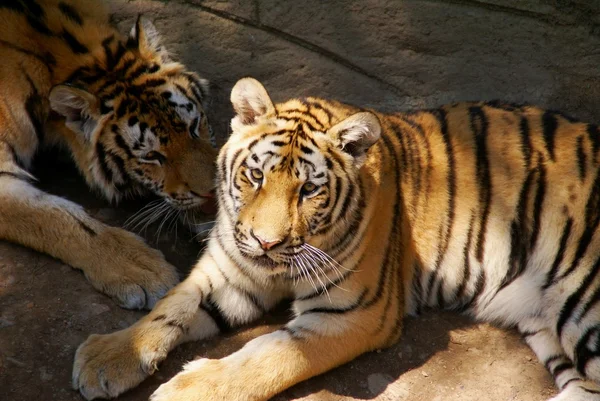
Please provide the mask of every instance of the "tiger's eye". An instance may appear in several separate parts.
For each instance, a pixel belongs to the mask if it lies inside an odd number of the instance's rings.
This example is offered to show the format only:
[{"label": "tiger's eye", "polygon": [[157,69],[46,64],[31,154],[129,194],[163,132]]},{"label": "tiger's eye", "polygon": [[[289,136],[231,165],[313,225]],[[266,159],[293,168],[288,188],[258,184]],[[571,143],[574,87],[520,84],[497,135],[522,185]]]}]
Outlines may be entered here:
[{"label": "tiger's eye", "polygon": [[303,195],[309,195],[315,192],[318,187],[313,183],[311,182],[307,182],[302,186],[301,191]]},{"label": "tiger's eye", "polygon": [[154,151],[150,151],[145,156],[144,154],[143,159],[150,161],[157,161],[161,164],[162,164],[166,161],[166,157],[162,154],[158,152]]},{"label": "tiger's eye", "polygon": [[258,182],[262,181],[263,177],[263,173],[261,170],[257,169],[252,169],[250,173],[252,178],[256,181]]}]

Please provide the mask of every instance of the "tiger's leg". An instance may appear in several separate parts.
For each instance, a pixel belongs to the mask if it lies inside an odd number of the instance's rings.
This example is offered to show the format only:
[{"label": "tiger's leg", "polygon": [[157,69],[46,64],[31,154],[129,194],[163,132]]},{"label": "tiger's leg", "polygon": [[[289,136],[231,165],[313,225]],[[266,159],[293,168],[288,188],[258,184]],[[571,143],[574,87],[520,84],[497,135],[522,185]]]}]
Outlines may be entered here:
[{"label": "tiger's leg", "polygon": [[554,328],[555,327],[549,327],[548,320],[541,317],[534,317],[519,323],[518,329],[527,343],[532,349],[538,358],[545,366],[547,370],[551,373],[560,392],[560,393],[550,401],[600,401],[600,387],[579,371],[573,361],[573,357],[569,356],[561,344]]},{"label": "tiger's leg", "polygon": [[371,308],[363,307],[364,304],[360,298],[355,301],[355,307],[349,307],[331,312],[326,311],[332,306],[325,303],[307,310],[281,329],[248,342],[242,349],[224,358],[217,360],[201,359],[188,363],[182,372],[158,388],[152,396],[150,401],[228,401],[232,400],[247,401],[261,401],[266,400],[297,383],[322,373],[350,361],[363,353],[385,345],[390,328],[395,322],[395,318],[386,319],[383,332],[376,333],[382,317]]},{"label": "tiger's leg", "polygon": [[126,308],[149,308],[178,281],[177,273],[171,265],[167,263],[160,252],[149,247],[138,237],[124,230],[107,226],[93,219],[79,206],[65,199],[42,192],[33,186],[29,180],[31,176],[15,162],[16,155],[7,142],[0,142],[0,240],[6,240],[27,246],[55,257],[76,268],[82,270],[87,278],[95,288],[115,299],[117,303]]},{"label": "tiger's leg", "polygon": [[174,347],[184,342],[208,338],[231,326],[252,321],[260,316],[282,298],[276,288],[264,288],[244,274],[235,266],[221,260],[228,260],[221,257],[218,267],[209,249],[202,257],[187,279],[170,291],[149,314],[129,328],[107,335],[92,335],[78,349],[75,358],[73,372],[73,387],[81,392],[86,399],[112,398],[137,385],[156,370],[158,365]]}]

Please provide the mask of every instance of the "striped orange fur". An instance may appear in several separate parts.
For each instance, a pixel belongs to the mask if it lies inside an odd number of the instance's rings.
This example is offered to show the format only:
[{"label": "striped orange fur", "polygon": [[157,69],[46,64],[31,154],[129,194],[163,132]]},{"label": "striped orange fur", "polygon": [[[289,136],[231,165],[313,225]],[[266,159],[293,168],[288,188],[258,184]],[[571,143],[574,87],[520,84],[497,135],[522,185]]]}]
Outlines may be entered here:
[{"label": "striped orange fur", "polygon": [[223,330],[256,319],[285,297],[293,298],[294,318],[279,330],[250,341],[240,350],[220,360],[196,360],[156,391],[150,400],[266,400],[289,386],[343,364],[365,352],[394,344],[401,337],[403,317],[431,308],[455,309],[483,321],[517,327],[555,379],[560,392],[553,401],[600,401],[600,210],[599,127],[577,121],[564,114],[529,106],[489,102],[458,103],[431,110],[384,114],[318,98],[294,99],[275,105],[260,82],[246,77],[234,86],[231,97],[237,115],[231,122],[233,134],[218,156],[219,214],[207,250],[185,281],[171,291],[148,316],[129,328],[113,334],[91,337],[79,348],[75,360],[73,383],[87,398],[115,396],[145,379],[178,343],[212,336]]},{"label": "striped orange fur", "polygon": [[169,207],[184,210],[197,208],[203,204],[213,188],[215,150],[210,143],[210,130],[204,109],[207,93],[207,82],[171,59],[153,25],[145,19],[139,18],[128,37],[122,36],[110,23],[100,1],[75,0],[10,0],[0,2],[0,52],[0,188],[0,239],[19,243],[58,258],[83,271],[94,287],[113,297],[122,306],[133,308],[150,307],[178,280],[174,268],[165,261],[161,254],[145,245],[141,239],[120,229],[109,227],[91,218],[78,205],[44,193],[33,186],[29,170],[37,150],[44,145],[59,145],[66,148],[89,185],[110,200],[117,201],[127,195],[148,192],[161,196]]}]

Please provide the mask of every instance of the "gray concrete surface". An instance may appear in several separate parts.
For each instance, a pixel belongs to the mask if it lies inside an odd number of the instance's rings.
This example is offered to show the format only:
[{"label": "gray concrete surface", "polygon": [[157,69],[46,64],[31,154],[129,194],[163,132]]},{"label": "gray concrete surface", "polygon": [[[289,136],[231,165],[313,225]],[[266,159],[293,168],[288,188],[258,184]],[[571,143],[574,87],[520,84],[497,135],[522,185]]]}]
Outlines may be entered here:
[{"label": "gray concrete surface", "polygon": [[[210,114],[221,139],[226,138],[231,109],[228,103],[229,90],[238,78],[250,75],[262,80],[276,101],[293,96],[318,95],[385,110],[427,107],[459,100],[494,99],[533,103],[562,110],[590,122],[600,122],[600,1],[594,0],[419,0],[291,1],[109,0],[117,23],[125,33],[140,11],[153,20],[164,36],[169,49],[181,60],[214,83],[214,99]],[[505,400],[543,401],[555,393],[548,374],[515,333],[473,323],[454,314],[432,313],[407,321],[405,340],[392,348],[364,356],[340,368],[296,386],[274,400],[405,400],[416,401]],[[76,348],[90,333],[104,333],[127,326],[142,314],[121,310],[87,284],[82,275],[55,260],[17,246],[0,242],[0,399],[12,401],[31,400],[81,400],[70,388],[71,361]],[[161,383],[176,373],[183,362],[200,356],[221,357],[235,350],[251,338],[276,328],[289,314],[284,308],[255,325],[222,338],[182,346],[163,364],[159,373],[120,399],[142,401]],[[64,166],[64,178],[56,179],[40,168],[41,186],[82,203],[90,213],[110,224],[119,225],[142,204],[131,202],[113,208],[87,191],[75,172]],[[201,249],[184,230],[165,232],[157,239],[151,228],[146,234],[149,241],[163,250],[169,259],[186,273]]]}]

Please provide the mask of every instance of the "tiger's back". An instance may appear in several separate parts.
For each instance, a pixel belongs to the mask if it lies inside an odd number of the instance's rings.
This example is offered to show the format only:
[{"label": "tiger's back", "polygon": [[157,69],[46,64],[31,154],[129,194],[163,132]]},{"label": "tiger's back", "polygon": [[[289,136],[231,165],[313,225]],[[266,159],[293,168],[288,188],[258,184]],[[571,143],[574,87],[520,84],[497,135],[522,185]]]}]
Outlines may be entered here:
[{"label": "tiger's back", "polygon": [[600,244],[592,241],[590,234],[595,230],[599,186],[597,154],[600,137],[597,126],[578,122],[563,114],[527,106],[499,105],[495,103],[462,103],[431,111],[391,117],[387,136],[394,144],[405,167],[398,171],[410,173],[398,176],[416,251],[413,287],[414,303],[408,309],[413,312],[423,306],[440,306],[469,310],[478,317],[516,325],[522,316],[515,316],[525,302],[535,314],[545,308],[541,300],[556,288],[562,288],[573,277],[581,279],[581,273],[575,270],[586,249],[599,249]]}]

